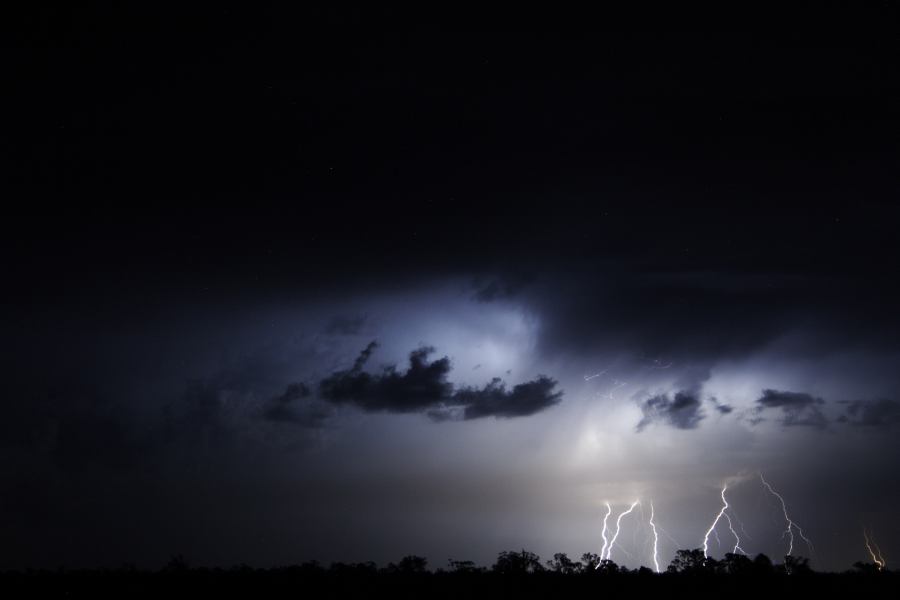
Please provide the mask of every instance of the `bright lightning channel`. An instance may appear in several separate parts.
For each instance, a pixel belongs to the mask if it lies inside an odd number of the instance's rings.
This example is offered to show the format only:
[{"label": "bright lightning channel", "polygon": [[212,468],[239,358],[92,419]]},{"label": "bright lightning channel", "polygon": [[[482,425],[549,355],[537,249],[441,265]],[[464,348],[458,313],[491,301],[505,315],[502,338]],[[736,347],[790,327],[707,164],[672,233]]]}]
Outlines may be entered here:
[{"label": "bright lightning channel", "polygon": [[[607,512],[603,520],[603,526],[601,534],[603,541],[603,546],[601,550],[600,556],[601,562],[604,558],[605,553],[608,545],[607,532],[607,527],[608,519],[612,511],[610,503],[606,501]],[[599,562],[596,568],[599,568]]]},{"label": "bright lightning channel", "polygon": [[620,526],[623,517],[631,513],[639,503],[639,500],[635,500],[628,509],[619,514],[616,521],[616,530],[606,550],[606,560],[610,560],[612,550],[616,540],[620,532]]},{"label": "bright lightning channel", "polygon": [[725,518],[729,528],[731,532],[735,538],[735,544],[732,551],[735,555],[738,551],[745,555],[747,554],[740,545],[740,539],[738,535],[733,526],[731,518],[727,512],[723,514]]},{"label": "bright lightning channel", "polygon": [[658,539],[659,539],[655,523],[654,522],[654,507],[651,499],[650,506],[651,510],[649,522],[653,535],[653,560],[656,572],[660,574],[660,569],[658,559]]},{"label": "bright lightning channel", "polygon": [[705,533],[703,541],[703,547],[704,557],[708,559],[708,549],[709,537],[714,531],[719,521],[725,513],[728,507],[728,503],[724,496],[727,489],[727,483],[725,483],[721,491],[721,497],[724,504],[716,516],[710,527]]}]

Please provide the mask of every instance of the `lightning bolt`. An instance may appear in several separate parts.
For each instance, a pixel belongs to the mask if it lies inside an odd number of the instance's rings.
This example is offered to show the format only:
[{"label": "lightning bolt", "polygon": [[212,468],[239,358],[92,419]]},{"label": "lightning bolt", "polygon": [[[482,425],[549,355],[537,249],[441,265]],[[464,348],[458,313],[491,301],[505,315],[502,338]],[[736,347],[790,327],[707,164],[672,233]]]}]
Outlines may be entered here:
[{"label": "lightning bolt", "polygon": [[[601,534],[603,541],[603,546],[601,550],[600,556],[601,562],[604,558],[605,552],[608,545],[607,535],[607,527],[608,519],[612,511],[611,506],[608,501],[606,502],[607,512],[603,520],[603,528]],[[599,564],[598,562],[597,568],[599,568]]]},{"label": "lightning bolt", "polygon": [[612,550],[616,540],[620,532],[622,518],[627,515],[630,514],[639,503],[639,500],[635,500],[628,509],[619,514],[616,521],[616,530],[606,550],[606,560],[610,560]]},{"label": "lightning bolt", "polygon": [[[740,543],[740,539],[738,535],[733,526],[731,518],[727,512],[723,513],[729,528],[731,532],[735,538],[735,544],[733,548],[733,553],[741,552],[742,554],[747,555],[747,553],[741,548]],[[724,491],[723,493],[723,501],[724,499]]]},{"label": "lightning bolt", "polygon": [[653,536],[653,560],[656,572],[660,574],[660,569],[658,559],[658,539],[659,539],[655,523],[654,522],[654,515],[655,513],[652,499],[650,505],[651,510],[649,522]]},{"label": "lightning bolt", "polygon": [[[870,537],[866,529],[864,527],[863,532],[866,547],[873,561],[876,565],[879,571],[884,570],[885,562],[878,547],[873,538],[870,544]],[[871,547],[874,543],[875,550]]]},{"label": "lightning bolt", "polygon": [[727,489],[727,483],[725,483],[721,491],[721,497],[724,504],[716,516],[710,527],[705,533],[703,541],[703,547],[704,557],[708,559],[708,545],[709,537],[714,531],[719,521],[725,513],[728,507],[728,503],[724,496]]},{"label": "lightning bolt", "polygon": [[759,475],[762,483],[768,491],[780,501],[787,527],[783,535],[787,536],[789,540],[789,546],[786,556],[792,556],[794,540],[793,529],[797,529],[799,535],[806,543],[811,553],[814,553],[814,548],[812,543],[803,533],[802,529],[790,518],[787,510],[785,501],[781,495],[777,493],[765,479],[761,471]]},{"label": "lightning bolt", "polygon": [[886,562],[883,556],[877,543],[873,537],[873,544],[881,562],[882,566],[886,566]]}]

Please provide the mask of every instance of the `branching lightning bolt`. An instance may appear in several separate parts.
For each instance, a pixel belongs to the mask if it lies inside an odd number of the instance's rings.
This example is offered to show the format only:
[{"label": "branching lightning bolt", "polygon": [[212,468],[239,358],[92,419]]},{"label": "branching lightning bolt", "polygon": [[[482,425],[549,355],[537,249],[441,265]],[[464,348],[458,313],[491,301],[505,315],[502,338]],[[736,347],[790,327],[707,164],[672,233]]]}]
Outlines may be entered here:
[{"label": "branching lightning bolt", "polygon": [[[603,526],[601,534],[603,541],[603,546],[601,550],[600,556],[601,562],[604,558],[605,554],[608,544],[607,533],[607,527],[608,519],[612,511],[610,503],[606,501],[607,512],[603,520]],[[599,563],[596,567],[599,568]]]},{"label": "branching lightning bolt", "polygon": [[[731,518],[727,512],[723,513],[723,514],[728,524],[729,529],[735,538],[735,544],[733,548],[733,553],[741,552],[742,554],[747,555],[747,554],[740,545],[740,539],[738,535],[733,526]],[[724,498],[724,489],[723,491],[723,500]]]},{"label": "branching lightning bolt", "polygon": [[653,503],[651,499],[650,506],[651,510],[649,522],[653,536],[653,560],[656,572],[660,574],[660,569],[658,559],[658,539],[659,539],[654,519],[655,512]]},{"label": "branching lightning bolt", "polygon": [[591,375],[585,375],[584,377],[584,381],[588,381],[602,376],[609,370],[607,369],[604,370]]},{"label": "branching lightning bolt", "polygon": [[620,532],[622,518],[627,515],[630,514],[639,503],[639,500],[635,500],[628,509],[619,514],[616,521],[616,530],[606,550],[605,560],[610,560],[612,550],[616,540]]},{"label": "branching lightning bolt", "polygon": [[772,487],[765,479],[760,471],[759,475],[762,483],[770,493],[776,497],[780,502],[782,507],[785,520],[787,524],[787,528],[784,533],[789,539],[789,545],[786,556],[792,556],[794,540],[793,529],[796,528],[799,535],[806,543],[811,553],[815,551],[812,543],[803,533],[802,528],[790,519],[785,502],[782,496],[775,491]]},{"label": "branching lightning bolt", "polygon": [[724,518],[728,525],[729,530],[735,539],[735,543],[732,552],[735,553],[739,552],[746,555],[747,554],[740,545],[740,538],[733,525],[732,519],[729,513],[730,506],[725,496],[728,486],[725,482],[720,494],[722,499],[723,505],[710,527],[705,534],[703,544],[704,557],[708,558],[708,552],[709,536],[714,534],[720,546],[721,544],[716,527],[720,520]]},{"label": "branching lightning bolt", "polygon": [[727,489],[727,483],[724,484],[721,493],[721,497],[724,504],[716,516],[710,527],[705,533],[703,541],[703,547],[704,557],[708,559],[708,550],[709,536],[714,533],[716,526],[728,507],[727,501],[725,498],[725,492]]}]

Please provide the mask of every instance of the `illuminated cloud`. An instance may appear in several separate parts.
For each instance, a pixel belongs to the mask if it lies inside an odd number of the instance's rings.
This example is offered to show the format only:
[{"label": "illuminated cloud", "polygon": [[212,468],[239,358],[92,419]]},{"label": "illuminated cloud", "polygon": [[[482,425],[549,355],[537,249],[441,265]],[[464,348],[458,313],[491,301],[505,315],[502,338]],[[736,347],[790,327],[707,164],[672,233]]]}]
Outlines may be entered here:
[{"label": "illuminated cloud", "polygon": [[637,426],[637,431],[643,431],[650,423],[663,423],[682,430],[695,429],[705,417],[700,401],[696,394],[680,391],[671,398],[664,394],[653,396],[642,403],[641,407],[643,417]]}]

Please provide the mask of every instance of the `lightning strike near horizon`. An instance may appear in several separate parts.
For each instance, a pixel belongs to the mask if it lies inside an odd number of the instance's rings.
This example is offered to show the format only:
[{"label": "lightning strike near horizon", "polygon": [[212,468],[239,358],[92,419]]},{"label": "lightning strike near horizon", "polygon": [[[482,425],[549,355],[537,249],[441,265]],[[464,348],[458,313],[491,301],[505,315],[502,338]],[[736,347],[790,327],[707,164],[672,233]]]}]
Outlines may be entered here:
[{"label": "lightning strike near horizon", "polygon": [[[608,519],[611,513],[611,506],[609,502],[606,502],[607,512],[603,520],[603,526],[601,534],[603,541],[603,546],[601,550],[600,557],[601,561],[603,560],[608,543],[607,534],[607,529]],[[599,569],[599,563],[598,566]]]},{"label": "lightning strike near horizon", "polygon": [[[724,504],[716,516],[710,527],[705,533],[703,541],[703,547],[704,557],[708,559],[708,548],[709,536],[714,533],[716,527],[719,521],[723,516],[729,505],[725,497],[725,493],[727,489],[727,483],[725,483],[721,491],[721,497]],[[732,532],[734,531],[732,527]],[[730,518],[729,521],[730,526]]]},{"label": "lightning strike near horizon", "polygon": [[785,520],[787,524],[787,528],[784,533],[789,538],[789,547],[786,556],[792,555],[794,539],[793,529],[796,528],[800,536],[806,543],[811,553],[815,551],[812,543],[803,533],[802,529],[790,518],[787,510],[785,501],[781,495],[777,493],[765,479],[761,471],[759,475],[762,483],[770,493],[776,497],[780,502],[782,507]]},{"label": "lightning strike near horizon", "polygon": [[740,539],[738,535],[733,526],[731,518],[726,511],[723,515],[725,518],[731,532],[735,538],[735,544],[733,548],[733,553],[741,552],[742,554],[747,555],[747,552],[743,550],[740,545]]},{"label": "lightning strike near horizon", "polygon": [[606,560],[610,560],[612,550],[616,540],[620,532],[622,518],[627,515],[630,514],[639,503],[639,500],[635,500],[629,507],[629,508],[618,515],[616,522],[616,530],[606,550]]},{"label": "lightning strike near horizon", "polygon": [[[878,547],[873,538],[870,540],[867,530],[863,527],[863,534],[866,547],[873,561],[876,565],[879,571],[884,569],[885,565],[885,562]],[[873,550],[872,546],[874,543],[875,549]]]},{"label": "lightning strike near horizon", "polygon": [[879,546],[873,536],[872,544],[873,543],[876,552],[882,565],[886,567],[886,562],[882,554]]},{"label": "lightning strike near horizon", "polygon": [[649,522],[653,535],[653,560],[656,572],[660,574],[660,569],[658,559],[658,534],[654,520],[655,512],[653,503],[651,499],[650,506],[651,510]]}]

